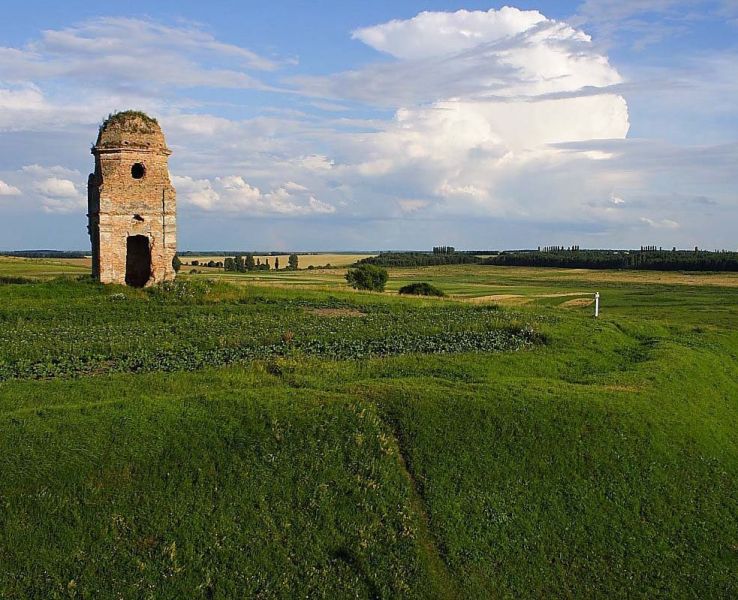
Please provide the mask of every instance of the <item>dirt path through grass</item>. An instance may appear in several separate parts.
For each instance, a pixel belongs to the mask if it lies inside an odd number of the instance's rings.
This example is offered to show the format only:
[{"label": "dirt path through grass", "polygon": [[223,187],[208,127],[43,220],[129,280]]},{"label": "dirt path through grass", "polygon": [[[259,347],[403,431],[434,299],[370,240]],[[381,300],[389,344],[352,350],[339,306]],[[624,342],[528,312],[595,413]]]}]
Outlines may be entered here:
[{"label": "dirt path through grass", "polygon": [[[449,600],[462,597],[455,582],[449,571],[447,565],[443,558],[438,541],[433,534],[429,513],[421,491],[409,462],[409,457],[403,445],[399,431],[388,418],[382,417],[383,422],[392,435],[397,451],[398,463],[402,474],[407,480],[410,490],[410,505],[413,511],[418,517],[418,541],[425,552],[426,566],[432,579],[433,586],[439,595],[438,599]],[[377,411],[381,414],[381,407],[376,403]]]}]

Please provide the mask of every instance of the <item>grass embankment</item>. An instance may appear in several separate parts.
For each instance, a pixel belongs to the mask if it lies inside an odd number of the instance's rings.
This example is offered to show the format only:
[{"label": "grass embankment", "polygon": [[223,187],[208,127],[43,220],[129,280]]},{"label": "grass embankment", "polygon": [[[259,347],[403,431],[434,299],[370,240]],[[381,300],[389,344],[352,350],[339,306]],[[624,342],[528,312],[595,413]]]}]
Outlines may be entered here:
[{"label": "grass embankment", "polygon": [[[104,369],[79,377],[4,381],[0,391],[0,597],[440,597],[732,597],[738,592],[738,497],[738,341],[735,297],[732,288],[651,287],[646,283],[609,292],[609,311],[599,322],[585,316],[587,309],[562,310],[544,301],[510,311],[443,300],[396,299],[380,295],[230,288],[217,286],[210,297],[167,299],[127,290],[125,300],[108,299],[115,291],[88,283],[56,283],[0,286],[2,326],[37,333],[3,359],[38,361],[43,346],[48,357],[100,355],[103,366],[139,348],[227,347],[267,342],[289,330],[294,338],[380,340],[393,334],[380,326],[385,320],[409,338],[424,339],[438,328],[474,332],[532,327],[547,340],[523,352],[415,353],[337,361],[299,348],[243,365],[186,372],[108,373]],[[692,306],[702,301],[726,307],[705,326]],[[552,293],[547,283],[533,293]]]}]

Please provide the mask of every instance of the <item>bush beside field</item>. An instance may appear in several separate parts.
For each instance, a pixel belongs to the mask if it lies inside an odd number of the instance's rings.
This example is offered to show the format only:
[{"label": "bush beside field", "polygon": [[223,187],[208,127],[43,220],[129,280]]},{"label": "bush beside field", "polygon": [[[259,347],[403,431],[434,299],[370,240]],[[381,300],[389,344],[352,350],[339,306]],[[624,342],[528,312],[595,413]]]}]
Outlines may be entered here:
[{"label": "bush beside field", "polygon": [[[600,319],[544,306],[516,310],[392,296],[244,288],[198,282],[194,291],[147,292],[72,281],[0,286],[0,319],[4,333],[0,363],[29,365],[83,359],[97,367],[85,371],[21,376],[0,385],[0,598],[120,597],[124,598],[241,597],[475,598],[488,597],[733,597],[738,591],[736,568],[738,456],[738,339],[735,310],[723,302],[732,289],[674,288],[649,296],[647,286],[627,288],[649,319],[618,313],[615,287],[608,298],[614,315]],[[170,369],[165,360],[139,374],[113,368],[138,351],[211,350],[318,340],[383,341],[396,330],[411,341],[442,333],[523,332],[529,328],[537,335],[522,351],[487,352],[486,348],[436,352],[414,346],[400,352],[328,356],[300,348],[223,367],[198,364]],[[713,300],[725,309],[707,325],[696,326],[692,302]]]},{"label": "bush beside field", "polygon": [[440,289],[426,282],[419,282],[417,283],[409,284],[402,287],[397,292],[402,295],[430,296],[441,297],[445,296],[445,293]]}]

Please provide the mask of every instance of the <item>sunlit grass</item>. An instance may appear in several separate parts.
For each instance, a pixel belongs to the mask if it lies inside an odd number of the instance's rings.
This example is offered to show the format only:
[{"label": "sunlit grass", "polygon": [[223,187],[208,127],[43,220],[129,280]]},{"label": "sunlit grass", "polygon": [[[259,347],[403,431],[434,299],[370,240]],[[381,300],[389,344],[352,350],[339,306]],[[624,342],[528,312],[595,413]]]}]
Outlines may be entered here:
[{"label": "sunlit grass", "polygon": [[[97,368],[0,381],[0,598],[120,597],[233,597],[484,598],[488,597],[727,598],[738,595],[736,540],[738,536],[738,304],[732,277],[680,274],[595,272],[463,266],[391,271],[388,293],[359,293],[346,288],[342,270],[250,275],[184,276],[182,291],[173,297],[73,280],[0,286],[1,362],[17,364],[61,364],[83,358]],[[523,352],[444,352],[418,344],[459,335],[531,327],[540,338]],[[189,360],[212,349],[287,346],[302,340],[345,347],[356,354],[332,356],[300,349],[252,357],[227,366]],[[412,281],[429,281],[452,298],[402,298],[395,290]],[[603,316],[595,320],[590,306],[564,303],[587,298],[597,289],[603,296]],[[110,373],[132,357],[145,355],[146,373]],[[401,352],[363,353],[362,344],[409,343]],[[33,268],[13,270],[17,277],[50,267],[33,263]],[[492,297],[521,297],[517,306]]]}]

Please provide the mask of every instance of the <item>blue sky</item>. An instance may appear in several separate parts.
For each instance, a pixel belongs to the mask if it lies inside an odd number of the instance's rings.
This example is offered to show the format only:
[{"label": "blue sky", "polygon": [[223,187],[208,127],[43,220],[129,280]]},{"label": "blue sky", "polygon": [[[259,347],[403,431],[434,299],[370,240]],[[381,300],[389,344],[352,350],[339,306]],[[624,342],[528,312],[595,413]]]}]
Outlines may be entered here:
[{"label": "blue sky", "polygon": [[100,121],[112,110],[140,108],[159,118],[173,151],[170,167],[177,193],[180,249],[263,249],[286,250],[424,248],[443,243],[462,248],[514,248],[556,244],[589,247],[634,247],[646,245],[737,249],[738,220],[738,1],[677,0],[489,3],[485,2],[158,2],[131,10],[116,2],[10,2],[0,23],[0,249],[38,248],[85,249],[86,177],[93,165],[89,149]]}]

